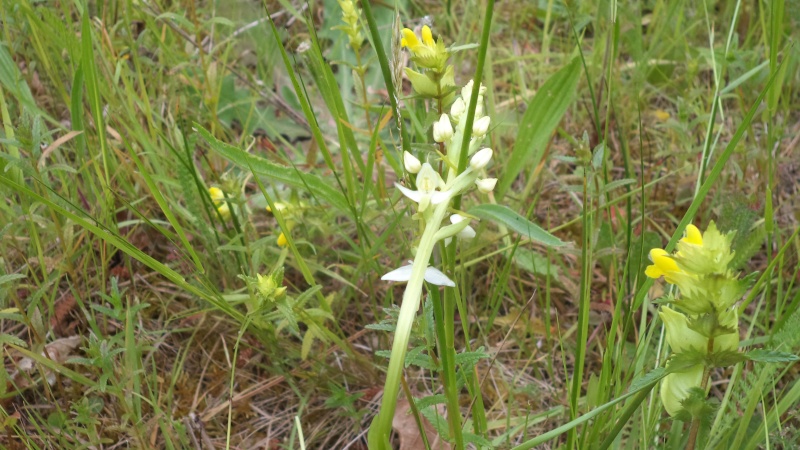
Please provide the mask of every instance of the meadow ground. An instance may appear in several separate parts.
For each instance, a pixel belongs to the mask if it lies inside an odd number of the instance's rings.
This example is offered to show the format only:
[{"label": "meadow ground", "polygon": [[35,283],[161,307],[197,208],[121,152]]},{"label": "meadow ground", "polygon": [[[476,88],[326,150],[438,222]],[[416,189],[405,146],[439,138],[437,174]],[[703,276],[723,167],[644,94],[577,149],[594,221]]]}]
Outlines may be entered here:
[{"label": "meadow ground", "polygon": [[[799,0],[719,1],[405,0],[358,3],[342,0],[68,2],[1,0],[0,116],[0,336],[5,366],[0,372],[0,447],[11,449],[133,448],[346,449],[504,448],[623,449],[787,449],[800,447],[800,373],[792,355],[800,352],[799,228],[800,206],[800,4]],[[441,219],[454,213],[471,220],[469,229],[460,226]]]}]

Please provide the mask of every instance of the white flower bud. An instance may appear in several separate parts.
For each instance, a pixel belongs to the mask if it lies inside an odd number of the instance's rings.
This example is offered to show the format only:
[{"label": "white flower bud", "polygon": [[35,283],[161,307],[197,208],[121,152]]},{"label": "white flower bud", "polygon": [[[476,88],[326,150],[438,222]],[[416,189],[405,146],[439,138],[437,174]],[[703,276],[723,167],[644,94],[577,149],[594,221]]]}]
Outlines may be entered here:
[{"label": "white flower bud", "polygon": [[497,178],[485,178],[487,179],[476,180],[476,184],[479,191],[487,194],[493,191],[497,183]]},{"label": "white flower bud", "polygon": [[433,127],[433,137],[435,141],[440,143],[449,140],[453,136],[454,132],[449,118],[446,114],[442,114],[438,121],[434,122]]},{"label": "white flower bud", "polygon": [[404,158],[404,165],[406,169],[409,173],[415,174],[420,171],[422,166],[420,160],[408,152],[404,150],[403,160]]},{"label": "white flower bud", "polygon": [[473,125],[473,135],[476,137],[483,137],[488,131],[490,123],[490,116],[484,116],[475,121]]},{"label": "white flower bud", "polygon": [[474,83],[474,82],[475,81],[471,80],[461,89],[461,96],[464,100],[466,102],[469,100],[471,95]]},{"label": "white flower bud", "polygon": [[450,113],[453,119],[457,122],[459,122],[466,109],[466,104],[462,98],[457,98],[451,107]]},{"label": "white flower bud", "polygon": [[471,168],[476,171],[485,168],[491,160],[493,152],[491,148],[484,148],[476,153],[471,159],[470,164]]}]

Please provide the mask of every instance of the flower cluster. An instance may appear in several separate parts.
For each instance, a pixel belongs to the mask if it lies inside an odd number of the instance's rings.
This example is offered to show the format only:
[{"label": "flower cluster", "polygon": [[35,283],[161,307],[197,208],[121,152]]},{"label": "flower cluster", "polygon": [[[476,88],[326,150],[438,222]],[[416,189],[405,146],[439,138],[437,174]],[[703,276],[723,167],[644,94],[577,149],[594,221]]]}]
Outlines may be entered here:
[{"label": "flower cluster", "polygon": [[342,10],[342,20],[345,24],[334,27],[334,29],[342,30],[348,37],[350,46],[357,54],[360,50],[364,40],[359,23],[360,10],[356,9],[355,4],[352,0],[337,0]]},{"label": "flower cluster", "polygon": [[667,282],[678,287],[680,295],[668,297],[659,314],[666,327],[666,336],[675,358],[683,358],[683,370],[667,375],[661,385],[661,398],[667,412],[672,416],[678,415],[684,408],[684,403],[693,388],[707,389],[708,375],[714,361],[721,361],[720,355],[726,352],[738,352],[739,339],[738,324],[738,310],[734,305],[741,297],[748,285],[727,267],[733,258],[731,247],[732,234],[721,234],[712,221],[704,234],[692,224],[687,227],[685,235],[678,243],[676,252],[670,255],[663,249],[652,249],[649,256],[653,264],[647,267],[645,274],[653,279],[663,277]]},{"label": "flower cluster", "polygon": [[424,97],[443,99],[455,88],[454,73],[453,65],[446,65],[450,55],[449,49],[445,48],[442,38],[435,42],[430,26],[424,25],[421,30],[421,37],[417,36],[411,29],[405,28],[401,31],[402,36],[401,46],[410,49],[411,59],[422,72],[416,71],[405,67],[405,71],[415,91],[420,95]]},{"label": "flower cluster", "polygon": [[[395,184],[402,194],[417,204],[417,213],[414,217],[424,222],[426,228],[433,228],[432,234],[433,242],[444,240],[448,244],[453,237],[469,239],[475,236],[475,232],[469,225],[470,219],[459,214],[450,214],[450,225],[441,225],[451,199],[466,192],[474,186],[482,193],[490,193],[494,188],[498,179],[483,177],[484,171],[492,159],[493,150],[489,148],[478,149],[489,130],[490,118],[484,114],[483,99],[486,89],[481,85],[471,139],[467,150],[470,161],[469,166],[461,173],[456,172],[465,133],[466,119],[465,111],[472,92],[473,84],[471,80],[461,91],[461,96],[454,102],[449,115],[444,113],[433,125],[433,136],[435,141],[445,145],[447,152],[442,158],[449,169],[445,180],[428,162],[422,162],[415,156],[408,152],[404,152],[403,159],[406,172],[415,176],[416,190]],[[454,286],[453,282],[442,273],[432,267],[425,272],[425,280],[433,284]],[[408,281],[412,275],[411,266],[404,266],[385,275],[382,279],[389,281]]]}]

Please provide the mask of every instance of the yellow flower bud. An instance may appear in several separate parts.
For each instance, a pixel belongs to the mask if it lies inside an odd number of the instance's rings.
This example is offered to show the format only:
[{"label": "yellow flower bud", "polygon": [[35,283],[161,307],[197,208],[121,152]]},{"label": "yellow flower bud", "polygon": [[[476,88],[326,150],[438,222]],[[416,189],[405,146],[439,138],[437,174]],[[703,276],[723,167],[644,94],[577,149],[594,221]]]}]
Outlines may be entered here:
[{"label": "yellow flower bud", "polygon": [[286,237],[285,233],[281,232],[277,239],[277,245],[282,248],[286,247],[288,245],[288,241]]}]

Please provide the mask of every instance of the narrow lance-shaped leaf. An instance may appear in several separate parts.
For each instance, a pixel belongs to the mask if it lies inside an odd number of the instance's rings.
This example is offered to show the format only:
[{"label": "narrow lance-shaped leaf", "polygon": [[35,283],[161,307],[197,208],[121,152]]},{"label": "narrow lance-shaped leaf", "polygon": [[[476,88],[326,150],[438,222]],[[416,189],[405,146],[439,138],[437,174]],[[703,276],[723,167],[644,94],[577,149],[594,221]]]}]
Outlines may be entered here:
[{"label": "narrow lance-shaped leaf", "polygon": [[477,217],[505,225],[508,228],[530,239],[549,246],[562,246],[566,243],[505,206],[501,205],[483,204],[470,209],[468,213]]},{"label": "narrow lance-shaped leaf", "polygon": [[512,153],[504,167],[504,175],[499,182],[496,191],[497,198],[501,198],[523,169],[525,167],[538,165],[542,158],[548,141],[575,97],[577,85],[580,77],[580,60],[576,58],[551,76],[540,88],[530,102],[520,124]]}]

